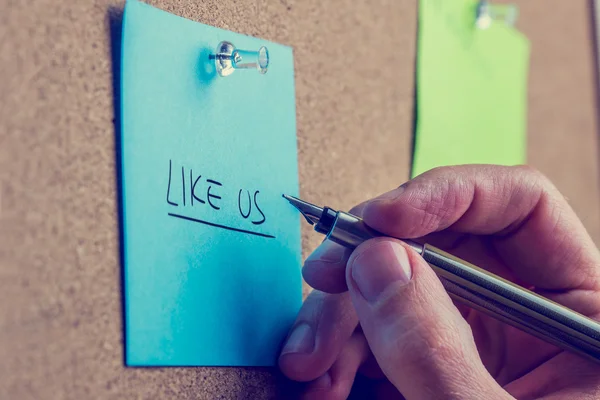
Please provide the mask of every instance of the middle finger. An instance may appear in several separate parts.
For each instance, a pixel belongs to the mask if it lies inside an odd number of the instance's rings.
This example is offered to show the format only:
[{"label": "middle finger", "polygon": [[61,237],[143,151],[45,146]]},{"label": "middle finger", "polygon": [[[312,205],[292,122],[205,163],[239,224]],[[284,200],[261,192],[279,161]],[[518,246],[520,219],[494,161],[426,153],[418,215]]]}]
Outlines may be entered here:
[{"label": "middle finger", "polygon": [[279,364],[283,373],[290,378],[297,381],[311,381],[324,374],[333,364],[343,347],[359,324],[348,292],[340,294],[330,294],[313,290],[306,299],[300,311],[289,335],[285,343],[279,359]]}]

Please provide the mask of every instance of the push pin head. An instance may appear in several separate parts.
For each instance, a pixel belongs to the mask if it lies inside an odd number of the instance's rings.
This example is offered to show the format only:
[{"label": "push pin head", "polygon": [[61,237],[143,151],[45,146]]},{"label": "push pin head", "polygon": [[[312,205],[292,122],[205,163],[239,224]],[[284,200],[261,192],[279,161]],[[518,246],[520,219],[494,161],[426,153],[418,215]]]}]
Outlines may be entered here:
[{"label": "push pin head", "polygon": [[257,51],[237,50],[233,44],[227,41],[223,41],[217,46],[216,53],[214,57],[217,72],[221,76],[227,76],[231,74],[237,69],[257,69],[262,74],[266,74],[269,64],[269,54],[267,48],[263,46]]},{"label": "push pin head", "polygon": [[503,20],[507,26],[514,26],[517,19],[517,9],[515,5],[499,5],[491,4],[486,0],[480,0],[477,5],[476,10],[476,26],[480,29],[486,29],[490,27],[493,21],[498,21]]},{"label": "push pin head", "polygon": [[482,0],[477,4],[476,13],[476,24],[479,29],[487,29],[491,25],[492,19],[490,13],[488,1]]}]

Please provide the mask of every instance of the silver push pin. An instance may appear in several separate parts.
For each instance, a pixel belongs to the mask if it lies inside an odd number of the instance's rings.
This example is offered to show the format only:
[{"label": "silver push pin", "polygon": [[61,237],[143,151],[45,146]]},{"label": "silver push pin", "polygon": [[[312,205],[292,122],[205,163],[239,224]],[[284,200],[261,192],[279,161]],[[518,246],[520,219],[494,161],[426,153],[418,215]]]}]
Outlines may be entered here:
[{"label": "silver push pin", "polygon": [[262,74],[266,74],[269,64],[269,54],[267,48],[263,46],[257,51],[237,50],[232,43],[227,41],[222,41],[217,47],[215,55],[210,57],[215,59],[216,70],[220,76],[227,76],[231,74],[237,69],[256,69]]},{"label": "silver push pin", "polygon": [[476,10],[476,26],[480,29],[486,29],[490,27],[493,21],[504,20],[505,24],[513,27],[517,19],[517,7],[514,5],[492,5],[486,0],[482,0],[478,2]]}]

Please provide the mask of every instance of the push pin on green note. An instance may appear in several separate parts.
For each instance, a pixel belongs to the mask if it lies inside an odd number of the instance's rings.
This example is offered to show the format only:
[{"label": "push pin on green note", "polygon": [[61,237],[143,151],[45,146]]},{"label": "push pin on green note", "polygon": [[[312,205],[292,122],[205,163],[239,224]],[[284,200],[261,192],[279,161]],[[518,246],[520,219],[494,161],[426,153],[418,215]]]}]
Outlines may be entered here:
[{"label": "push pin on green note", "polygon": [[507,26],[514,26],[517,19],[517,7],[514,5],[491,5],[487,0],[482,0],[478,2],[476,10],[476,26],[480,29],[486,29],[490,27],[493,21],[503,20]]},{"label": "push pin on green note", "polygon": [[237,69],[256,69],[262,74],[266,74],[269,64],[269,54],[267,48],[263,46],[257,51],[237,50],[234,45],[227,41],[222,41],[217,47],[216,54],[210,57],[215,59],[216,70],[220,76],[227,76],[231,74]]}]

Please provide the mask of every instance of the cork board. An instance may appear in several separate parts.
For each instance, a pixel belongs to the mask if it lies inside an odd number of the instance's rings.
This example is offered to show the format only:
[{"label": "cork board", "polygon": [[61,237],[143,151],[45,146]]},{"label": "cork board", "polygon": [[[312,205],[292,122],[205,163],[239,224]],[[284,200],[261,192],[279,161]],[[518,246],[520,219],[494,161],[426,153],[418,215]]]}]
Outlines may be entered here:
[{"label": "cork board", "polygon": [[[123,7],[121,0],[36,0],[24,2],[0,1],[0,304],[0,399],[253,399],[292,398],[297,388],[270,369],[196,368],[135,369],[123,367],[119,239],[115,159],[114,88],[111,39]],[[293,46],[295,57],[301,196],[345,208],[397,185],[408,178],[412,130],[417,9],[416,1],[396,0],[373,2],[366,0],[211,0],[199,1],[155,0],[150,4],[193,20]],[[520,0],[520,28],[533,42],[529,91],[529,162],[550,176],[570,201],[598,244],[600,240],[600,202],[596,90],[591,11],[588,1]],[[320,238],[303,230],[304,256],[316,246]]]}]

